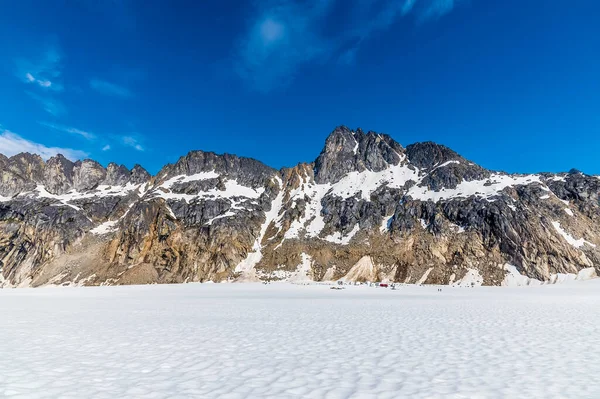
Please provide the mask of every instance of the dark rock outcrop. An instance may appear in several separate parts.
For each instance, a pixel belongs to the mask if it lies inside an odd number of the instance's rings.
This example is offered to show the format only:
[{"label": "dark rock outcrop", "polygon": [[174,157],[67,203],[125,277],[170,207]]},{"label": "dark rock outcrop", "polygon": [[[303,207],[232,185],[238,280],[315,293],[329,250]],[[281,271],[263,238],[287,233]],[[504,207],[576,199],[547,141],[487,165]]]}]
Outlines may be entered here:
[{"label": "dark rock outcrop", "polygon": [[38,155],[22,154],[11,157],[0,156],[0,286],[35,286],[49,284],[87,285],[271,279],[361,280],[376,279],[416,283],[465,284],[480,283],[498,286],[514,278],[521,282],[553,282],[567,275],[592,276],[600,268],[600,179],[575,171],[560,174],[514,175],[486,170],[444,146],[429,142],[410,145],[405,149],[388,135],[339,127],[332,132],[316,161],[277,171],[253,159],[194,150],[153,177],[138,164],[131,170],[111,162],[106,168],[92,160],[72,162],[59,155],[45,162]]}]

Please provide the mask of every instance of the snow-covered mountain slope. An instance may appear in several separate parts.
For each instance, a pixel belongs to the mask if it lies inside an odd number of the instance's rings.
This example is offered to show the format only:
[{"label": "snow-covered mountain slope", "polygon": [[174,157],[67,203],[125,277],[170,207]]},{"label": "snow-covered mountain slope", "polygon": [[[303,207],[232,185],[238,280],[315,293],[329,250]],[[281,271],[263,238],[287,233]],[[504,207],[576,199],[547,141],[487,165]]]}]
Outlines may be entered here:
[{"label": "snow-covered mountain slope", "polygon": [[252,281],[260,279],[367,280],[371,279],[421,283],[502,285],[509,281],[556,282],[561,275],[593,277],[600,268],[600,179],[577,172],[553,174],[514,175],[486,170],[443,146],[433,143],[416,143],[405,148],[386,135],[339,127],[332,132],[315,162],[277,171],[253,159],[194,151],[151,176],[138,165],[131,170],[111,163],[106,169],[91,159],[72,163],[60,155],[45,162],[39,156],[23,153],[10,158],[0,157],[0,284],[7,286],[58,284],[119,284],[198,281]]}]

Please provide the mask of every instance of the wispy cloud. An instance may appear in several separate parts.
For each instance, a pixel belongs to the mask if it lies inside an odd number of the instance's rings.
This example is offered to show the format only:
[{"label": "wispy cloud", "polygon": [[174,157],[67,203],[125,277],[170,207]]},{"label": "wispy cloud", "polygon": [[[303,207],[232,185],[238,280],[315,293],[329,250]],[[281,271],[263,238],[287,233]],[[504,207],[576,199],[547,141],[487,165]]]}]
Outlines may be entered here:
[{"label": "wispy cloud", "polygon": [[58,154],[62,154],[67,158],[73,160],[81,159],[89,156],[86,152],[69,148],[51,147],[25,139],[17,134],[7,130],[0,130],[0,153],[1,153],[7,156],[12,156],[22,152],[26,152],[38,154],[44,159],[47,159]]},{"label": "wispy cloud", "polygon": [[64,88],[60,80],[62,73],[62,56],[57,46],[53,45],[47,47],[40,57],[28,58],[18,58],[14,60],[15,66],[15,74],[22,82],[35,85],[43,89],[54,91],[62,91]]},{"label": "wispy cloud", "polygon": [[133,148],[138,151],[145,151],[144,147],[139,143],[138,139],[132,136],[123,136],[122,139],[122,143],[127,146]]},{"label": "wispy cloud", "polygon": [[111,149],[111,146],[107,144],[107,146],[106,144],[103,148],[102,146],[102,151],[107,151]]},{"label": "wispy cloud", "polygon": [[453,9],[460,0],[436,0],[431,2],[428,6],[424,8],[423,12],[418,17],[419,22],[423,22],[429,19],[435,19],[439,18],[452,11]]},{"label": "wispy cloud", "polygon": [[[404,16],[413,15],[416,22],[421,23],[439,18],[452,10],[460,0],[321,0],[308,2],[301,0],[266,0],[258,3],[258,7],[244,35],[240,40],[236,54],[236,69],[239,75],[254,88],[266,92],[279,87],[285,86],[291,82],[299,68],[310,63],[322,63],[334,60],[348,63],[353,61],[361,45],[374,33],[388,28]],[[344,13],[334,13],[344,8]]]},{"label": "wispy cloud", "polygon": [[127,88],[113,83],[98,79],[91,79],[90,82],[90,87],[95,90],[103,94],[127,98],[133,96],[133,93]]},{"label": "wispy cloud", "polygon": [[27,82],[31,83],[35,83],[41,87],[44,88],[49,88],[53,87],[56,88],[57,86],[56,84],[52,85],[54,84],[49,80],[44,79],[44,80],[40,79],[36,79],[31,73],[26,73],[25,77],[26,77]]},{"label": "wispy cloud", "polygon": [[331,45],[326,38],[321,37],[318,27],[329,12],[333,1],[329,0],[312,2],[301,2],[293,0],[287,1],[267,1],[263,3],[245,36],[241,40],[238,52],[239,61],[237,67],[238,73],[255,88],[264,91],[269,91],[276,86],[285,86],[290,82],[299,65],[309,62],[326,53]]},{"label": "wispy cloud", "polygon": [[63,90],[63,85],[61,81],[62,69],[62,56],[58,46],[54,44],[46,46],[44,51],[40,52],[41,55],[28,58],[18,58],[14,59],[15,71],[15,76],[21,81],[29,87],[24,92],[42,106],[44,110],[54,116],[58,116],[66,113],[66,108],[62,102],[57,98],[57,94]]},{"label": "wispy cloud", "polygon": [[78,135],[88,140],[92,140],[96,137],[93,133],[72,127],[56,124],[45,122],[39,122],[39,124],[48,128],[54,130],[71,134]]},{"label": "wispy cloud", "polygon": [[41,104],[45,111],[49,113],[54,116],[59,116],[67,113],[66,108],[62,102],[56,98],[46,95],[39,95],[35,93],[30,91],[24,92],[29,96],[36,101]]}]

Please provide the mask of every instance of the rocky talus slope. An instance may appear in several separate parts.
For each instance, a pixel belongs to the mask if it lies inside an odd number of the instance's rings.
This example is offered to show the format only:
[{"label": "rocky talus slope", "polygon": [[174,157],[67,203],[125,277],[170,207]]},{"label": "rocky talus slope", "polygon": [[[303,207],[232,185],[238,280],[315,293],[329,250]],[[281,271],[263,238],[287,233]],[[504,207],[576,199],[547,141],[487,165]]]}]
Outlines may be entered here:
[{"label": "rocky talus slope", "polygon": [[430,284],[489,285],[515,285],[551,283],[567,279],[594,277],[600,270],[600,178],[575,171],[557,174],[513,175],[487,170],[469,161],[448,148],[431,142],[402,146],[386,135],[339,127],[330,134],[317,160],[278,171],[252,159],[194,151],[152,176],[138,165],[131,170],[113,163],[105,167],[92,160],[72,162],[59,155],[44,162],[38,155],[21,154],[8,158],[0,155],[0,286],[85,285],[279,280],[300,281],[312,280],[389,281]]}]

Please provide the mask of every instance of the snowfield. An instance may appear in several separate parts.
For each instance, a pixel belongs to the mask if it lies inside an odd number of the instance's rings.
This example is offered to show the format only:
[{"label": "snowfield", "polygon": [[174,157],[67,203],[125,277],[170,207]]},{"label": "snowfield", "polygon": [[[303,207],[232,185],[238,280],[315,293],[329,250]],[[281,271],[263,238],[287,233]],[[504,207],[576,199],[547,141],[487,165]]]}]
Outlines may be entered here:
[{"label": "snowfield", "polygon": [[484,287],[468,288],[425,286],[403,286],[396,290],[361,286],[336,291],[325,285],[261,284],[202,284],[83,288],[0,289],[0,396],[30,398],[113,398],[117,397],[146,398],[406,398],[501,398],[600,397],[600,279],[531,287]]}]

